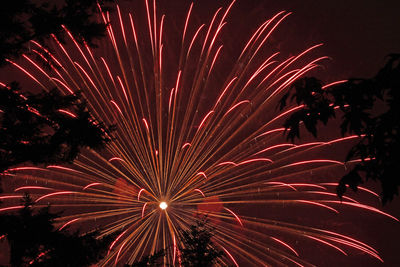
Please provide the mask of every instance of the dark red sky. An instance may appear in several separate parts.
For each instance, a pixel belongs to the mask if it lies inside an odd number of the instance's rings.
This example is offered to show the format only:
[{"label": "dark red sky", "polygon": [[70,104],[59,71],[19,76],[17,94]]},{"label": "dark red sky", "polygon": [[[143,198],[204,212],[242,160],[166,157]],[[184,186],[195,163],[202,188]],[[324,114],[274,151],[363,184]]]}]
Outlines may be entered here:
[{"label": "dark red sky", "polygon": [[[330,81],[350,77],[371,77],[384,63],[384,58],[387,54],[400,51],[400,0],[349,0],[345,1],[321,0],[287,0],[283,1],[263,0],[239,0],[236,4],[227,20],[239,32],[248,30],[250,25],[254,26],[253,31],[258,24],[281,10],[293,11],[293,13],[282,25],[272,40],[273,45],[285,52],[297,52],[314,44],[321,43],[325,44],[320,50],[323,55],[331,56],[332,60],[326,62],[326,70],[320,72],[319,76]],[[369,242],[379,250],[385,261],[384,265],[379,264],[375,261],[369,261],[369,266],[400,266],[400,256],[397,243],[400,237],[399,227],[388,220],[388,224],[380,224],[376,228],[368,227],[371,231],[370,235],[365,237],[365,241]],[[201,0],[196,3],[203,13],[212,13],[220,6],[226,6],[231,1],[209,0]],[[185,0],[161,0],[170,6],[165,9],[177,9],[182,8],[184,15],[191,1]],[[400,200],[396,199],[393,203],[386,204],[385,210],[400,218]],[[364,223],[373,227],[375,219],[371,218],[370,222]],[[242,32],[237,36],[246,36],[246,32]],[[0,80],[4,77],[3,72],[0,76]],[[352,215],[357,219],[357,214]]]},{"label": "dark red sky", "polygon": [[[279,32],[280,37],[293,38],[292,42],[282,43],[283,50],[289,50],[296,49],[296,46],[305,46],[322,42],[325,46],[321,49],[324,55],[330,56],[332,60],[326,62],[326,71],[322,70],[318,75],[324,79],[331,80],[353,77],[372,77],[384,63],[386,54],[400,52],[400,0],[388,0],[384,1],[376,0],[341,0],[337,1],[329,0],[288,0],[282,1],[260,0],[246,0],[239,4],[240,8],[245,8],[254,13],[255,17],[269,17],[278,11],[283,10],[294,12],[287,20]],[[368,227],[371,233],[367,232],[364,240],[371,242],[380,252],[385,261],[384,265],[371,261],[369,263],[353,262],[354,266],[400,266],[400,255],[398,251],[398,243],[400,236],[400,225],[390,222],[383,224],[375,222],[375,227]],[[400,200],[396,199],[395,201],[386,205],[385,210],[398,217],[400,216]],[[373,219],[367,222],[362,222],[353,214],[355,222],[361,225],[374,225]]]},{"label": "dark red sky", "polygon": [[[278,11],[284,10],[293,12],[278,31],[280,35],[286,36],[290,41],[282,44],[283,48],[291,49],[321,42],[325,44],[323,49],[324,54],[332,57],[332,61],[326,64],[327,70],[333,78],[340,77],[358,76],[367,77],[373,75],[384,62],[384,58],[387,54],[400,51],[400,1],[396,0],[381,1],[377,0],[341,0],[337,1],[329,0],[325,1],[317,0],[287,0],[283,1],[261,0],[245,0],[236,2],[231,19],[238,20],[236,14],[241,14],[239,22],[245,26],[253,25],[252,20],[260,20],[270,17]],[[210,2],[224,3],[229,1],[205,1]],[[248,13],[248,17],[243,17],[243,12]],[[201,0],[201,6],[205,0]]]},{"label": "dark red sky", "polygon": [[[325,43],[326,54],[333,58],[328,70],[339,75],[349,76],[368,75],[373,75],[376,71],[376,67],[381,66],[384,61],[384,57],[389,53],[400,52],[400,18],[399,14],[400,6],[400,1],[393,0],[383,1],[369,0],[329,1],[303,0],[301,1],[258,1],[263,3],[272,2],[277,2],[275,8],[283,8],[294,12],[291,22],[303,32],[305,40],[319,41]],[[261,5],[268,8],[268,4]]]},{"label": "dark red sky", "polygon": [[[396,0],[381,1],[377,0],[350,0],[346,1],[320,0],[288,0],[284,1],[268,0],[239,0],[234,6],[226,21],[228,22],[223,34],[224,53],[235,53],[263,21],[270,18],[278,12],[284,10],[293,12],[277,30],[270,41],[270,45],[276,51],[280,51],[284,54],[297,53],[315,44],[324,43],[323,47],[319,49],[319,54],[328,56],[333,59],[325,62],[325,70],[320,70],[314,74],[323,79],[330,81],[352,77],[372,77],[385,62],[385,56],[391,53],[400,52],[400,1]],[[349,231],[363,241],[377,248],[385,261],[383,265],[367,256],[356,259],[343,257],[340,262],[337,254],[332,253],[332,258],[320,261],[322,265],[334,262],[342,266],[400,266],[400,258],[397,243],[400,238],[400,224],[371,215],[348,212],[345,216],[353,217],[354,225],[340,226],[340,230]],[[167,14],[165,23],[175,23],[179,32],[184,22],[184,17],[172,17],[168,14],[186,14],[190,0],[165,1],[159,1],[162,12]],[[202,0],[195,3],[195,14],[202,18],[197,23],[208,22],[219,6],[229,6],[230,0]],[[393,203],[388,203],[384,210],[400,218],[400,200],[396,199]],[[318,254],[318,249],[309,253]],[[378,193],[380,187],[376,186]]]}]

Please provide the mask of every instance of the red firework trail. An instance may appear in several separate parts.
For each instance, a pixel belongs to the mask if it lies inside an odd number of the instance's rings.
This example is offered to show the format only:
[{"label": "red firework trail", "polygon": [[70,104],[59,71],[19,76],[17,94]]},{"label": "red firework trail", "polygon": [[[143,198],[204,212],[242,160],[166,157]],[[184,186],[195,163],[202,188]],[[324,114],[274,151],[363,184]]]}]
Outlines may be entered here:
[{"label": "red firework trail", "polygon": [[[269,38],[291,13],[280,12],[260,25],[238,52],[238,56],[233,65],[231,56],[224,54],[223,32],[229,25],[229,16],[235,1],[225,8],[219,8],[208,23],[198,25],[193,17],[195,6],[190,4],[179,36],[169,35],[172,21],[183,15],[170,14],[160,15],[155,0],[151,4],[145,1],[145,7],[135,16],[117,8],[117,16],[100,11],[100,16],[106,25],[108,38],[103,49],[92,51],[88,46],[79,44],[64,26],[70,39],[69,44],[63,45],[54,37],[51,70],[43,70],[33,58],[25,55],[23,62],[10,62],[46,91],[56,86],[64,95],[81,91],[86,98],[93,116],[107,125],[116,124],[115,139],[101,152],[86,150],[71,166],[23,167],[9,169],[4,175],[13,180],[16,187],[1,196],[2,204],[0,212],[9,212],[23,208],[13,204],[22,192],[29,192],[37,206],[50,204],[55,208],[67,210],[58,223],[59,230],[78,226],[88,231],[97,228],[101,229],[100,237],[117,231],[121,232],[111,245],[107,256],[98,264],[103,266],[133,262],[160,249],[166,249],[165,264],[180,265],[180,231],[195,223],[196,218],[206,215],[215,231],[212,243],[226,254],[219,260],[218,265],[264,266],[281,264],[308,266],[313,259],[304,254],[304,244],[323,245],[326,252],[344,256],[359,251],[382,262],[376,250],[358,239],[302,221],[302,216],[289,216],[294,211],[310,216],[332,220],[342,220],[341,213],[344,209],[362,210],[397,221],[394,217],[355,198],[347,198],[340,204],[334,193],[334,183],[346,170],[348,164],[329,152],[359,139],[355,136],[290,144],[285,141],[283,123],[288,116],[303,106],[293,106],[279,113],[276,108],[278,101],[297,79],[318,68],[327,57],[312,57],[320,44],[305,49],[296,55],[285,58],[277,51],[267,51]],[[34,53],[45,58],[49,51],[36,42],[32,42]],[[360,196],[376,194],[364,187]],[[70,110],[58,110],[65,115],[75,117]],[[182,40],[177,44],[170,40]],[[306,213],[314,209],[313,215]]]}]

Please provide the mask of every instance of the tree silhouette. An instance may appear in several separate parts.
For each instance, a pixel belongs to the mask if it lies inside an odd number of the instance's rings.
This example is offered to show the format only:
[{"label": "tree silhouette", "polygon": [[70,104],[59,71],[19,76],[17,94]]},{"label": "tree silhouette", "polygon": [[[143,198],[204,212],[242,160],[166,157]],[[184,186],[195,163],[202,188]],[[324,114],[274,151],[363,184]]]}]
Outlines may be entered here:
[{"label": "tree silhouette", "polygon": [[95,16],[98,10],[98,3],[105,8],[110,8],[104,5],[112,0],[106,0],[101,1],[95,0],[76,1],[70,0],[53,1],[47,0],[39,1],[27,0],[12,0],[1,6],[0,13],[0,66],[5,64],[5,58],[15,58],[26,52],[30,52],[30,47],[29,43],[32,39],[43,43],[52,33],[59,41],[63,42],[65,33],[60,25],[64,25],[77,37],[78,42],[83,42],[84,38],[89,45],[94,46],[94,40],[104,35],[106,28],[104,24],[97,22]]},{"label": "tree silhouette", "polygon": [[184,246],[180,249],[181,255],[181,260],[182,266],[189,267],[195,267],[199,266],[210,267],[214,265],[221,256],[222,258],[223,252],[218,250],[213,245],[213,244],[211,239],[213,235],[213,228],[207,227],[205,219],[200,221],[197,221],[195,225],[191,225],[189,229],[181,232],[181,239]]},{"label": "tree silhouette", "polygon": [[[181,246],[180,246],[177,260],[181,266],[190,267],[209,267],[214,266],[217,262],[224,254],[223,252],[215,248],[211,239],[213,235],[213,228],[208,227],[206,217],[205,219],[196,221],[196,224],[190,226],[188,230],[182,230],[180,233]],[[164,266],[163,257],[166,253],[162,250],[152,255],[143,257],[141,260],[136,262],[132,265],[125,265],[129,267]]]},{"label": "tree silhouette", "polygon": [[41,208],[36,213],[32,207],[33,203],[29,196],[24,196],[24,208],[21,209],[18,214],[10,214],[2,216],[0,223],[0,235],[5,235],[8,241],[10,248],[10,266],[89,266],[97,262],[104,257],[108,247],[112,240],[113,236],[107,236],[101,239],[96,239],[97,232],[80,235],[79,232],[71,233],[64,229],[60,230],[54,226],[55,219],[60,215],[50,212],[50,207]]},{"label": "tree silhouette", "polygon": [[155,254],[142,257],[143,258],[139,261],[134,262],[132,265],[124,265],[127,267],[144,267],[153,266],[151,267],[160,266],[164,266],[163,263],[163,258],[165,254],[166,253],[162,250],[159,251],[155,253]]},{"label": "tree silhouette", "polygon": [[[84,100],[79,93],[66,96],[62,95],[56,90],[34,94],[23,93],[16,82],[6,85],[0,83],[0,174],[13,166],[28,162],[35,164],[51,164],[72,162],[84,147],[95,149],[102,148],[110,139],[111,127],[107,127],[93,119]],[[52,1],[14,0],[2,5],[0,12],[0,66],[4,66],[8,59],[18,58],[23,53],[36,53],[31,47],[31,39],[45,44],[51,35],[63,44],[66,33],[63,26],[73,34],[78,42],[91,46],[95,46],[94,40],[103,36],[107,26],[95,19],[99,4],[104,10],[109,8],[104,4],[112,0],[86,0],[82,1],[68,0]],[[98,261],[104,254],[106,244],[109,238],[102,240],[95,239],[96,233],[81,235],[55,229],[53,224],[58,215],[50,212],[48,207],[34,213],[29,199],[26,199],[25,206],[18,215],[0,215],[0,237],[5,235],[10,245],[12,266],[87,266]],[[42,54],[44,64],[52,64],[50,55]]]},{"label": "tree silhouette", "polygon": [[[400,166],[400,156],[399,152],[400,144],[400,54],[390,54],[387,62],[372,79],[350,79],[346,82],[323,88],[321,81],[313,77],[307,77],[300,80],[295,83],[292,90],[282,97],[279,108],[283,109],[289,100],[305,106],[301,109],[295,112],[288,118],[284,125],[288,132],[287,138],[293,140],[300,137],[300,125],[304,124],[305,128],[315,136],[318,136],[317,124],[321,122],[325,125],[330,119],[335,118],[337,108],[342,112],[341,134],[357,134],[361,139],[348,153],[346,160],[361,159],[360,163],[356,164],[352,170],[342,177],[337,188],[337,192],[340,197],[345,193],[347,186],[356,191],[358,186],[365,180],[372,179],[380,182],[382,189],[382,200],[384,204],[398,194]],[[383,110],[377,106],[384,106]]]},{"label": "tree silhouette", "polygon": [[44,92],[37,94],[21,94],[17,84],[13,83],[9,86],[0,87],[0,140],[0,173],[11,167],[28,161],[34,164],[51,164],[72,162],[84,146],[94,149],[102,148],[110,140],[110,130],[101,123],[95,121],[88,110],[85,102],[79,94],[67,95],[62,95],[55,89],[49,92]]},{"label": "tree silhouette", "polygon": [[[11,166],[17,165],[28,162],[35,164],[50,164],[72,162],[84,146],[94,149],[102,148],[110,139],[110,129],[94,120],[87,109],[86,104],[79,94],[63,96],[55,89],[50,92],[44,92],[37,94],[21,94],[16,83],[0,88],[0,172],[12,172]],[[107,240],[99,241],[95,239],[96,232],[81,236],[77,233],[72,234],[54,229],[53,222],[59,215],[51,213],[47,207],[34,214],[31,208],[32,202],[27,198],[25,206],[18,215],[0,215],[0,236],[6,235],[11,251],[11,266],[86,266],[98,261],[103,254]]]}]

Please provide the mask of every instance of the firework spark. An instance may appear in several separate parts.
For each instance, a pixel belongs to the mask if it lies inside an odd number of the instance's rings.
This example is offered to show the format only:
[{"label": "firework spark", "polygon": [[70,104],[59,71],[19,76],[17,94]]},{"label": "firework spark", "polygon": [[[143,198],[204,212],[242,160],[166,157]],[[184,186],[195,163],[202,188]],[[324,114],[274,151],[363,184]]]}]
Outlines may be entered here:
[{"label": "firework spark", "polygon": [[[31,57],[23,56],[27,61],[22,63],[10,62],[46,91],[55,86],[65,94],[82,91],[95,118],[108,124],[116,124],[115,140],[102,153],[86,150],[71,166],[19,167],[7,171],[17,185],[14,193],[4,194],[2,212],[21,209],[10,204],[24,192],[29,192],[39,206],[51,203],[52,207],[65,209],[65,214],[58,222],[60,228],[79,226],[89,231],[93,228],[101,228],[101,235],[121,232],[111,245],[107,256],[100,265],[131,263],[145,255],[163,249],[168,251],[164,259],[166,263],[179,264],[180,231],[195,223],[196,219],[206,215],[211,226],[215,228],[214,245],[227,254],[218,263],[222,265],[279,265],[284,264],[306,266],[310,264],[302,252],[302,244],[324,245],[327,251],[333,250],[346,256],[357,250],[382,261],[377,251],[367,244],[349,236],[320,228],[295,216],[287,218],[294,209],[308,211],[312,209],[332,220],[339,218],[342,208],[361,209],[396,220],[393,216],[348,197],[341,202],[337,201],[332,180],[338,178],[346,170],[346,164],[328,152],[358,138],[353,136],[325,141],[286,144],[281,125],[290,114],[301,107],[293,107],[280,113],[275,109],[279,99],[299,77],[317,68],[326,57],[312,58],[311,53],[321,45],[313,46],[294,56],[283,58],[275,51],[266,54],[265,48],[271,35],[290,13],[281,12],[264,22],[254,31],[223,79],[216,75],[226,59],[220,37],[234,2],[227,7],[218,9],[208,24],[196,25],[193,18],[193,4],[189,6],[180,37],[165,35],[168,16],[158,14],[155,0],[151,5],[145,0],[145,19],[135,21],[133,14],[126,14],[117,7],[116,17],[100,10],[101,18],[107,25],[108,43],[104,45],[114,51],[103,56],[84,45],[80,45],[64,26],[72,42],[67,48],[53,36],[54,47],[52,71],[44,71]],[[41,56],[49,51],[33,41],[34,52]],[[75,116],[69,110],[58,110],[68,116]],[[363,193],[376,197],[372,191],[363,188]],[[171,38],[180,39],[180,44],[169,42]],[[21,186],[24,181],[33,186]]]}]

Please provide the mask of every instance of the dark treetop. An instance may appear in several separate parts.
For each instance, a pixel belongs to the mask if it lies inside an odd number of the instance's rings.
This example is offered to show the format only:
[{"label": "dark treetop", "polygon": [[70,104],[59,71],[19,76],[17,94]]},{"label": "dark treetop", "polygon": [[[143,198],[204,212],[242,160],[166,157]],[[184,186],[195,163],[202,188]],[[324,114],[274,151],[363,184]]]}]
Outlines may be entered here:
[{"label": "dark treetop", "polygon": [[394,195],[398,195],[400,163],[400,54],[391,54],[387,62],[374,77],[367,79],[350,79],[346,82],[323,89],[322,82],[315,78],[303,78],[295,83],[292,91],[288,92],[281,100],[281,109],[286,106],[288,98],[298,104],[303,104],[304,108],[293,113],[287,120],[284,126],[289,130],[287,138],[293,140],[300,137],[300,125],[303,124],[308,131],[317,136],[317,125],[320,121],[325,124],[336,115],[336,110],[340,110],[342,114],[341,123],[341,129],[342,135],[349,134],[355,134],[360,136],[360,140],[349,152],[346,160],[361,159],[360,163],[356,164],[346,175],[342,177],[337,188],[338,195],[342,196],[348,186],[354,190],[366,179],[372,179],[380,182],[382,189],[382,203],[393,199]]}]

